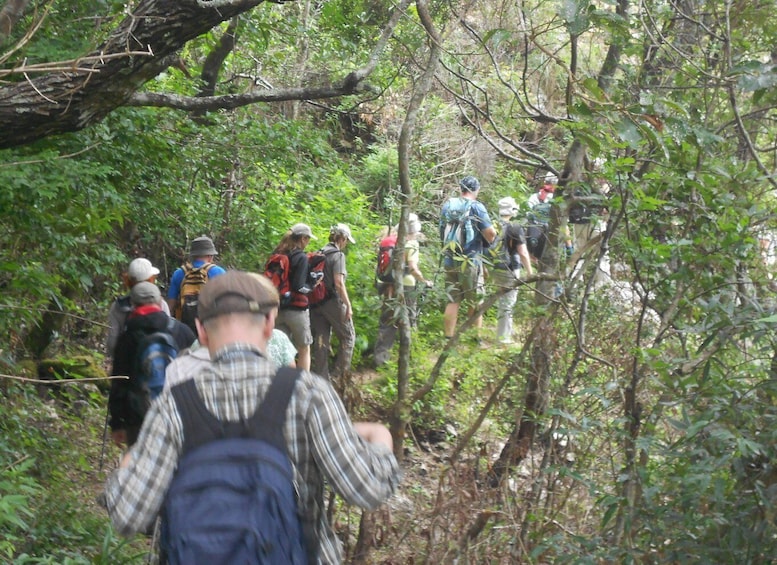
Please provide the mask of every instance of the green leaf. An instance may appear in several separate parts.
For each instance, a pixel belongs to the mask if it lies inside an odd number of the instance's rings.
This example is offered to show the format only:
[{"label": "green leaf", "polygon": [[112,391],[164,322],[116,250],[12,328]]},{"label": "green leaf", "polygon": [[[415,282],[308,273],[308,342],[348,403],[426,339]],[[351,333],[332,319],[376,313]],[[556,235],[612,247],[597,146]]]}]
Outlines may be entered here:
[{"label": "green leaf", "polygon": [[636,149],[639,147],[639,142],[643,139],[636,125],[629,119],[624,117],[615,124],[616,130],[620,139],[628,143],[631,148]]}]

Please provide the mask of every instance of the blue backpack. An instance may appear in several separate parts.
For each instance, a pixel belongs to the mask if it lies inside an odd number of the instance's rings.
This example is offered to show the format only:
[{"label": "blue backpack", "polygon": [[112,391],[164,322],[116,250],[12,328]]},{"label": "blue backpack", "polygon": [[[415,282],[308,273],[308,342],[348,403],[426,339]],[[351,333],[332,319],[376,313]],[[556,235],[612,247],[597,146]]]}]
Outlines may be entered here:
[{"label": "blue backpack", "polygon": [[184,441],[182,457],[165,499],[162,523],[162,545],[170,565],[268,564],[307,564],[308,560],[297,503],[292,467],[287,454],[283,432],[286,409],[300,371],[284,367],[277,372],[264,399],[250,419],[242,422],[220,422],[208,411],[198,393],[193,380],[188,380],[171,388],[183,426]]},{"label": "blue backpack", "polygon": [[154,399],[162,392],[164,385],[166,368],[178,354],[178,346],[172,335],[175,323],[175,319],[169,318],[165,330],[140,335],[138,343],[133,372],[134,388],[148,394],[150,401]]},{"label": "blue backpack", "polygon": [[441,231],[442,242],[445,253],[449,256],[453,254],[462,254],[467,245],[473,241],[475,237],[475,230],[470,217],[473,200],[465,198],[456,197],[449,200],[448,205],[445,209],[442,216],[443,224]]}]

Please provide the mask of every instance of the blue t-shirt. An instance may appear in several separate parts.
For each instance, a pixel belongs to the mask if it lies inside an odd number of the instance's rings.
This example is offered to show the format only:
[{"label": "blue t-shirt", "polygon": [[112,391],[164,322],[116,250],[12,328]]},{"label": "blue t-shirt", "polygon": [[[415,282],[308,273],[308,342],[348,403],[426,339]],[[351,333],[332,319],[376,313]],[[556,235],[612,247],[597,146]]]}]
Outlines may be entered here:
[{"label": "blue t-shirt", "polygon": [[[168,299],[179,300],[181,287],[185,274],[183,267],[179,267],[172,275],[170,284],[167,295]],[[208,279],[211,279],[219,275],[226,273],[226,269],[214,264],[215,265],[208,270]],[[203,260],[196,260],[191,264],[195,268],[202,267],[206,262]]]},{"label": "blue t-shirt", "polygon": [[[470,206],[469,215],[469,220],[475,233],[475,237],[471,241],[466,243],[463,250],[466,257],[473,260],[479,264],[481,260],[481,256],[489,244],[482,235],[482,231],[493,226],[485,206],[480,201],[474,200]],[[444,203],[441,211],[440,228],[440,233],[443,234],[446,224],[445,217],[447,210],[450,205],[450,199]],[[446,254],[444,265],[450,267],[454,265],[454,259],[448,254]]]}]

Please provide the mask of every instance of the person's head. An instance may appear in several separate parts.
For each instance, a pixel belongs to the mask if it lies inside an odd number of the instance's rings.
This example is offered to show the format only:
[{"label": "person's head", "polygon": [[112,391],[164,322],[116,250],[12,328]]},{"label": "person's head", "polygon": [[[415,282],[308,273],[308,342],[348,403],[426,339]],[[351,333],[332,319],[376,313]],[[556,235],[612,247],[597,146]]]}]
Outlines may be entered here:
[{"label": "person's head", "polygon": [[192,240],[190,247],[189,253],[191,260],[204,260],[211,263],[213,259],[218,253],[211,238],[204,235]]},{"label": "person's head", "polygon": [[133,307],[155,304],[157,305],[161,303],[161,292],[157,285],[153,283],[145,281],[142,281],[135,284],[130,291],[130,301]]},{"label": "person's head", "polygon": [[283,236],[273,252],[286,254],[297,249],[304,250],[312,239],[317,239],[313,235],[310,227],[303,223],[298,223],[291,227]]},{"label": "person's head", "polygon": [[329,241],[341,249],[345,249],[348,243],[356,243],[352,236],[350,228],[346,224],[338,223],[330,228]]},{"label": "person's head", "polygon": [[296,223],[290,230],[291,239],[299,249],[303,249],[307,246],[311,239],[316,239],[312,232],[311,228],[307,225],[303,223]]},{"label": "person's head", "polygon": [[147,258],[137,258],[130,262],[126,275],[126,280],[127,286],[131,288],[136,284],[140,282],[147,281],[153,283],[160,272]]},{"label": "person's head", "polygon": [[459,181],[459,185],[461,192],[462,196],[472,198],[476,198],[479,192],[481,187],[479,182],[477,178],[473,176],[465,176]]},{"label": "person's head", "polygon": [[545,200],[552,197],[555,191],[555,187],[553,184],[545,183],[539,188],[538,195],[541,202],[545,202]]},{"label": "person's head", "polygon": [[220,348],[231,343],[242,342],[256,345],[263,351],[272,333],[279,304],[278,292],[268,278],[258,274],[232,270],[213,279],[203,287],[199,295],[197,325],[199,342],[208,348],[212,356]]},{"label": "person's head", "polygon": [[417,239],[422,235],[421,228],[422,230],[422,225],[418,216],[414,213],[410,213],[408,217],[407,230],[407,235],[412,238]]},{"label": "person's head", "polygon": [[505,218],[511,218],[515,216],[518,211],[518,206],[514,198],[509,196],[501,198],[498,202],[499,213],[500,217]]}]

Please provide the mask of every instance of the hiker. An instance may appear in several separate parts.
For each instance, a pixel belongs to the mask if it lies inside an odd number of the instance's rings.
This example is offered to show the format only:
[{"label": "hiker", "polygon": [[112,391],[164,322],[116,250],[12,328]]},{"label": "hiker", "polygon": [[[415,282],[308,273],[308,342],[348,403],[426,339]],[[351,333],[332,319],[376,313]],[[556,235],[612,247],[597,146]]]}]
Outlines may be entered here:
[{"label": "hiker", "polygon": [[[404,262],[405,266],[402,279],[403,292],[405,304],[408,310],[408,320],[411,328],[416,327],[418,298],[421,291],[418,284],[428,287],[432,285],[431,281],[425,278],[420,270],[419,263],[420,248],[419,241],[423,235],[421,222],[416,214],[410,213],[408,217],[406,236],[404,247]],[[392,268],[390,259],[384,259],[379,256],[378,264],[379,274],[376,286],[381,298],[381,312],[377,337],[373,357],[375,365],[379,366],[387,362],[397,333],[397,321],[395,317],[395,308],[392,300],[395,295],[395,284],[393,279],[380,274],[381,264],[388,261],[388,270]],[[398,226],[394,226],[392,233],[398,232]],[[391,237],[381,240],[385,243]],[[392,244],[396,245],[395,238]],[[384,249],[383,244],[380,249]]]},{"label": "hiker", "polygon": [[[477,198],[481,187],[478,179],[473,176],[466,176],[459,181],[460,197],[447,200],[441,209],[440,234],[444,249],[444,265],[449,301],[445,309],[443,321],[444,337],[451,338],[455,332],[460,304],[464,301],[470,302],[469,315],[473,314],[476,308],[479,296],[483,294],[484,276],[482,257],[484,251],[495,239],[496,233],[485,207]],[[482,327],[482,314],[475,322],[476,329]]]},{"label": "hiker", "polygon": [[196,333],[196,328],[194,324],[198,295],[203,285],[211,279],[226,272],[223,268],[212,262],[218,254],[212,239],[204,235],[191,241],[189,254],[190,260],[173,273],[168,291],[167,300],[170,310],[176,318],[184,323]]},{"label": "hiker", "polygon": [[517,300],[516,280],[526,276],[532,276],[532,266],[523,227],[511,219],[518,213],[518,206],[513,197],[504,197],[498,201],[500,221],[500,232],[491,251],[493,268],[491,272],[491,277],[494,284],[499,290],[507,289],[499,299],[497,305],[497,339],[501,344],[513,344],[513,310]]},{"label": "hiker", "polygon": [[118,445],[126,444],[130,446],[135,443],[146,411],[148,402],[161,391],[164,380],[164,366],[159,375],[148,375],[143,372],[143,366],[146,360],[142,359],[144,338],[158,332],[169,335],[172,339],[176,352],[189,347],[195,339],[194,333],[185,325],[164,313],[161,304],[161,293],[157,285],[149,282],[141,282],[134,285],[130,293],[130,297],[133,310],[129,313],[124,332],[118,337],[113,360],[112,375],[129,377],[129,379],[112,379],[109,400],[109,424],[114,442]]},{"label": "hiker", "polygon": [[[548,232],[550,220],[551,202],[555,193],[557,178],[553,173],[548,172],[542,185],[538,191],[530,196],[527,203],[529,208],[527,216],[528,223],[526,229],[527,242],[530,253],[538,262],[541,258],[549,236]],[[563,242],[566,257],[570,258],[574,252],[574,244],[572,238],[572,233],[568,225],[564,225],[559,237]]]},{"label": "hiker", "polygon": [[308,295],[312,289],[312,285],[309,279],[309,270],[308,259],[305,249],[311,240],[315,238],[310,227],[303,223],[297,223],[286,232],[272,254],[280,254],[288,256],[288,270],[284,275],[289,295],[287,299],[282,296],[280,309],[276,322],[276,327],[288,335],[297,351],[297,367],[306,370],[310,370],[310,347],[313,342],[310,324],[309,302]]},{"label": "hiker", "polygon": [[311,366],[312,371],[328,379],[330,375],[328,364],[331,335],[333,331],[339,342],[333,373],[338,376],[343,376],[350,370],[355,341],[355,332],[352,318],[353,314],[345,283],[347,274],[344,251],[349,243],[356,243],[347,224],[339,223],[330,229],[329,242],[321,251],[325,257],[323,281],[326,295],[322,302],[310,305],[310,320],[313,340]]},{"label": "hiker", "polygon": [[[203,432],[190,410],[199,405],[203,418],[217,418],[225,430],[239,421],[248,421],[268,394],[290,382],[291,396],[286,409],[280,410],[283,423],[265,427],[265,433],[277,432],[288,455],[298,493],[296,515],[300,518],[308,564],[343,562],[342,546],[326,516],[324,489],[325,484],[347,502],[372,511],[392,495],[399,481],[399,468],[392,451],[392,434],[380,423],[352,423],[337,393],[327,380],[303,370],[279,375],[263,354],[280,301],[271,283],[241,271],[230,271],[205,286],[200,297],[197,322],[200,342],[207,347],[214,362],[187,381],[162,393],[149,410],[137,443],[123,458],[119,469],[107,479],[103,500],[116,530],[125,537],[146,530],[164,506],[163,530],[170,545],[189,532],[164,527],[170,508],[186,502],[173,494],[181,484],[175,479],[182,473],[209,484],[238,465],[237,456],[214,458],[211,468],[186,467],[204,450],[238,440],[216,441],[184,454],[189,441]],[[200,510],[190,512],[179,525],[187,530],[208,521],[204,531],[218,531],[233,543],[214,544],[213,550],[224,553],[200,557],[211,563],[259,563],[259,555],[229,558],[230,551],[245,549],[247,544],[265,544],[258,549],[271,552],[295,542],[288,533],[280,533],[269,543],[262,539],[263,530],[253,520],[271,527],[265,512],[263,472],[240,478],[238,484],[222,492],[234,499],[238,495],[246,504],[221,504],[221,494],[212,493],[210,486],[198,492],[193,502]],[[185,541],[196,550],[210,541],[200,528]],[[240,450],[239,456],[265,455],[268,447],[251,442],[252,451]],[[289,563],[293,561],[268,554],[267,563]],[[259,475],[258,484],[249,486],[243,482]],[[185,392],[192,395],[184,402]]]},{"label": "hiker", "polygon": [[[110,358],[113,356],[117,340],[124,329],[127,318],[132,309],[129,292],[124,296],[116,299],[111,305],[108,316],[109,322],[109,329],[106,341],[106,357]],[[155,283],[160,272],[147,258],[137,258],[130,262],[127,272],[123,274],[124,283],[128,291],[136,284],[144,281]],[[162,310],[170,316],[170,310],[168,305],[164,300],[161,304]]]},{"label": "hiker", "polygon": [[548,202],[553,198],[555,191],[555,186],[557,182],[557,177],[551,173],[547,173],[542,185],[537,191],[530,196],[527,203],[530,211],[532,210],[538,205]]}]

